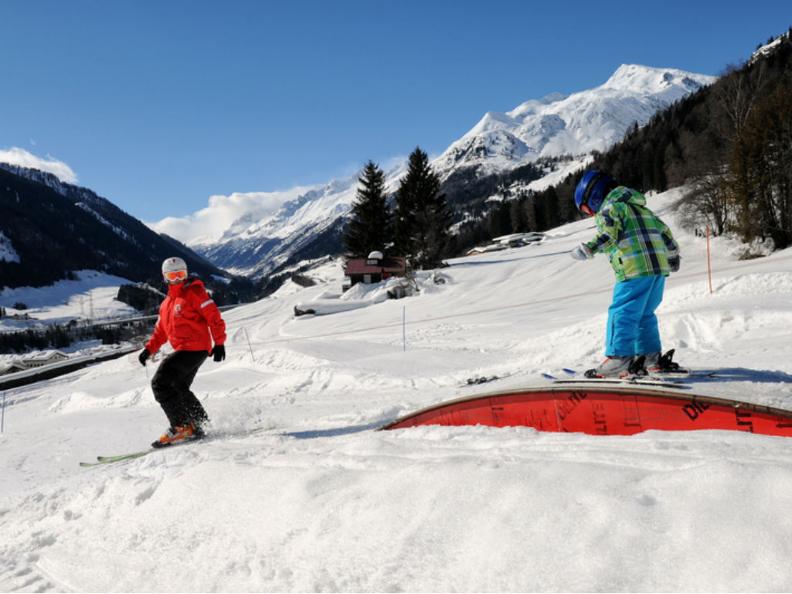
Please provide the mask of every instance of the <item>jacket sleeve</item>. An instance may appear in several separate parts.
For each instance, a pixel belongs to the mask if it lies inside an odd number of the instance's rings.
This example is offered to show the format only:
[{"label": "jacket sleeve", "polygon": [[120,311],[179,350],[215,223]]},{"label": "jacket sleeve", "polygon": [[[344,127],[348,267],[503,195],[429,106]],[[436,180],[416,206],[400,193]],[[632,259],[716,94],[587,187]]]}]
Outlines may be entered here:
[{"label": "jacket sleeve", "polygon": [[588,247],[594,252],[607,252],[616,246],[621,229],[621,221],[617,213],[614,212],[616,206],[612,205],[606,205],[596,216],[596,222],[598,233],[596,237],[585,244]]},{"label": "jacket sleeve", "polygon": [[223,345],[226,340],[225,323],[217,306],[202,284],[194,284],[189,293],[193,306],[206,321],[210,331],[214,344],[219,345]]},{"label": "jacket sleeve", "polygon": [[661,229],[661,235],[667,251],[668,258],[673,258],[679,256],[679,247],[671,232],[670,228],[657,216],[657,219]]},{"label": "jacket sleeve", "polygon": [[146,343],[145,347],[152,355],[158,352],[161,347],[168,339],[167,334],[162,323],[162,316],[160,311],[160,316],[157,321],[154,331],[149,341]]}]

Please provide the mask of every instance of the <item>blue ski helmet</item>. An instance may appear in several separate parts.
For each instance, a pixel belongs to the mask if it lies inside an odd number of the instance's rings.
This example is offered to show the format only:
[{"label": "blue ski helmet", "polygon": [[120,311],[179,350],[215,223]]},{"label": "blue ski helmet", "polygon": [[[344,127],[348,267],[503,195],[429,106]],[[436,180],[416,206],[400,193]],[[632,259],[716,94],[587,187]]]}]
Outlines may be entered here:
[{"label": "blue ski helmet", "polygon": [[617,186],[615,180],[605,173],[597,170],[589,170],[583,176],[576,187],[574,196],[576,205],[579,210],[588,216],[592,216],[598,212],[605,198],[610,191]]}]

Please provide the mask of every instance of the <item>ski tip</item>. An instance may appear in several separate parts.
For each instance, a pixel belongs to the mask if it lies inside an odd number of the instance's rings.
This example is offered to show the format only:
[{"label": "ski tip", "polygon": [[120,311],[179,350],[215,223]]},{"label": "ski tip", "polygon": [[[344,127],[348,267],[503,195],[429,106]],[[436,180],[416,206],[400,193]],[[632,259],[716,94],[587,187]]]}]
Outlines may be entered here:
[{"label": "ski tip", "polygon": [[541,373],[542,377],[549,380],[555,380],[557,379],[554,375],[547,373]]}]

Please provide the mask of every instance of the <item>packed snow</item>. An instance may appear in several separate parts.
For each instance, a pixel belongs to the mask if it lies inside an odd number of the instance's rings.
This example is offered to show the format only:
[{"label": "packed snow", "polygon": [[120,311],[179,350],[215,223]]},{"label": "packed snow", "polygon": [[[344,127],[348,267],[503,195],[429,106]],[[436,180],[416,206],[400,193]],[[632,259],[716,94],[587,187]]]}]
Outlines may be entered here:
[{"label": "packed snow", "polygon": [[[330,263],[314,275],[321,283],[308,289],[289,283],[271,297],[224,314],[229,328],[228,360],[204,365],[193,386],[212,418],[215,438],[109,466],[81,470],[77,462],[145,448],[167,425],[148,385],[154,367],[141,368],[134,354],[37,385],[8,391],[0,458],[0,591],[789,591],[792,587],[792,439],[726,431],[648,432],[629,437],[542,433],[529,428],[423,427],[392,432],[374,429],[414,410],[464,395],[543,383],[540,373],[592,366],[600,359],[613,276],[604,257],[576,263],[567,252],[593,234],[591,219],[556,228],[540,244],[453,260],[441,271],[446,281],[416,296],[331,315],[294,319],[293,304],[341,287],[342,270]],[[682,270],[670,277],[659,313],[665,348],[677,347],[679,361],[695,368],[732,370],[729,381],[690,378],[696,393],[792,409],[792,360],[788,337],[792,318],[792,250],[759,259],[737,260],[739,245],[725,238],[713,239],[713,294],[708,288],[705,239],[682,231],[675,222],[674,191],[650,199],[650,205],[673,226],[682,247]],[[509,376],[484,386],[462,387],[467,377]]]}]

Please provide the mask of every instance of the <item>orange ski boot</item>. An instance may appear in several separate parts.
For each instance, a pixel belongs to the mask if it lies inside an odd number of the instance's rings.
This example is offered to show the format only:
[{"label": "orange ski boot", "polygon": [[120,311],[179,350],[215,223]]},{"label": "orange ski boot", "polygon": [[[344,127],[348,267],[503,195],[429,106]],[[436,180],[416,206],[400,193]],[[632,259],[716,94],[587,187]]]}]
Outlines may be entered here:
[{"label": "orange ski boot", "polygon": [[186,425],[171,427],[156,441],[151,444],[155,448],[162,448],[177,444],[195,440],[202,438],[205,435],[201,429],[190,423]]}]

